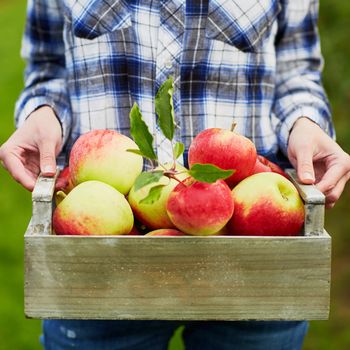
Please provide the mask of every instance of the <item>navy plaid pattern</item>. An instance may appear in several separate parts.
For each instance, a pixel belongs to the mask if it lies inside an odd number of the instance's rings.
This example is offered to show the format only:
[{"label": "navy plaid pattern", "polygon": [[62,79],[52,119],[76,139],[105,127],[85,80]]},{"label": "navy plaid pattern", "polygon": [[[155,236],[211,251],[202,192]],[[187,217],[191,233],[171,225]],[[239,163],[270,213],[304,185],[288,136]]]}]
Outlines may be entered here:
[{"label": "navy plaid pattern", "polygon": [[64,151],[67,155],[73,143],[80,134],[96,128],[110,128],[129,136],[129,113],[134,101],[139,104],[145,120],[155,137],[157,149],[165,159],[171,154],[155,123],[154,96],[161,83],[171,74],[175,81],[174,103],[177,126],[176,139],[185,142],[186,149],[195,135],[205,128],[214,127],[229,128],[234,120],[237,124],[237,131],[252,139],[259,153],[264,155],[275,154],[280,150],[286,153],[289,132],[296,119],[304,115],[313,120],[332,136],[334,136],[328,103],[321,82],[322,60],[317,29],[318,0],[144,0],[29,0],[22,54],[27,61],[24,89],[16,105],[16,122],[19,127],[32,111],[42,105],[52,105],[62,125],[65,145]]}]

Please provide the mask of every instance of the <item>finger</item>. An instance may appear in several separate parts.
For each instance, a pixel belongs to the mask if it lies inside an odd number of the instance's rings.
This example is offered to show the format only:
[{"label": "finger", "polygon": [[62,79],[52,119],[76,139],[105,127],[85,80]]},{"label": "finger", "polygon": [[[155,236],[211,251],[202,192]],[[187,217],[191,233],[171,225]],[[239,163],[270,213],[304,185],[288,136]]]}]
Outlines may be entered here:
[{"label": "finger", "polygon": [[50,140],[43,140],[39,146],[40,158],[40,169],[43,175],[46,176],[54,176],[56,172],[56,156],[55,152],[56,148],[56,144]]},{"label": "finger", "polygon": [[321,179],[316,185],[316,186],[321,192],[326,193],[330,192],[331,190],[335,188],[340,180],[347,175],[347,172],[341,164],[337,164],[332,166],[326,171]]},{"label": "finger", "polygon": [[32,191],[34,187],[36,180],[34,174],[30,175],[30,172],[27,171],[23,164],[17,156],[11,153],[10,153],[3,158],[3,162],[4,166],[15,180],[23,186],[30,191]]},{"label": "finger", "polygon": [[307,184],[313,184],[315,181],[315,176],[313,164],[313,156],[312,149],[310,148],[300,148],[297,154],[296,155],[296,163],[298,178],[302,183]]},{"label": "finger", "polygon": [[346,175],[342,177],[340,181],[338,182],[334,188],[329,191],[325,193],[326,199],[326,207],[329,208],[333,207],[338,199],[339,199],[342,193],[347,182],[350,177],[350,173],[347,173]]},{"label": "finger", "polygon": [[332,209],[335,205],[335,203],[327,203],[325,207],[328,209]]},{"label": "finger", "polygon": [[24,166],[27,170],[28,171],[33,174],[37,176],[39,176],[40,172],[40,169],[38,165],[34,163],[28,162],[23,162]]},{"label": "finger", "polygon": [[4,162],[2,161],[4,160],[0,160],[0,164],[6,171],[7,169]]},{"label": "finger", "polygon": [[27,169],[35,175],[37,175],[37,177],[40,173],[40,160],[39,153],[37,152],[32,154],[28,152],[27,153],[25,156],[20,156],[20,158],[26,169]]}]

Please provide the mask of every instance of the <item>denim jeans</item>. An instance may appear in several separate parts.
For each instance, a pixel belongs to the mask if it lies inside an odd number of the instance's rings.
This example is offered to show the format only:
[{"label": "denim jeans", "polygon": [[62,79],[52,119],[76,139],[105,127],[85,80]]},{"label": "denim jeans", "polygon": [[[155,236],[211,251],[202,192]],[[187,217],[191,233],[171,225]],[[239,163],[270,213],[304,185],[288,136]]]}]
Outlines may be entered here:
[{"label": "denim jeans", "polygon": [[186,322],[170,321],[116,321],[45,320],[43,324],[43,333],[41,340],[45,350],[63,350],[67,349],[86,350],[166,350],[170,339],[174,332],[179,326],[184,325],[183,339],[187,350],[300,350],[309,324],[305,321],[236,321],[232,322],[212,321],[190,321]]}]

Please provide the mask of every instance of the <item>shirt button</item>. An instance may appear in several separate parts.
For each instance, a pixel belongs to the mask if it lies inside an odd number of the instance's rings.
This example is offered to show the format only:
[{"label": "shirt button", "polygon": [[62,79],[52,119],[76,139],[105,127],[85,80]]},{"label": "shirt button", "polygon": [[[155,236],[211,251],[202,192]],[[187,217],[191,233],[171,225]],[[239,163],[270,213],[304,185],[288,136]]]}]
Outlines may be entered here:
[{"label": "shirt button", "polygon": [[165,68],[167,69],[171,69],[173,66],[172,62],[173,61],[169,60],[165,62]]}]

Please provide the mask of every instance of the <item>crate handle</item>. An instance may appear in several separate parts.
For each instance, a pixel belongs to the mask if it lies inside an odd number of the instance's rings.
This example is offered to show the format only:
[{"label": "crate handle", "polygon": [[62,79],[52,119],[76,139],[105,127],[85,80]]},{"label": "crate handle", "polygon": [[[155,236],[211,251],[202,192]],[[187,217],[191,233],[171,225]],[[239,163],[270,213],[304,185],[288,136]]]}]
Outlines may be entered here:
[{"label": "crate handle", "polygon": [[305,214],[304,231],[304,236],[318,236],[323,234],[324,230],[325,201],[325,197],[323,193],[317,189],[315,185],[309,185],[301,184],[298,179],[297,172],[293,169],[286,169],[286,172],[289,176],[291,180],[298,190],[300,195],[304,201]]},{"label": "crate handle", "polygon": [[[31,223],[31,234],[52,235],[52,224],[53,198],[56,180],[59,173],[58,169],[54,177],[46,177],[41,174],[38,177],[32,195],[32,207],[33,209]],[[317,189],[314,185],[304,185],[299,182],[296,171],[293,169],[286,169],[286,172],[298,190],[305,204],[305,212],[304,235],[307,236],[318,236],[323,234],[324,229],[325,197],[323,193]]]},{"label": "crate handle", "polygon": [[37,179],[34,189],[32,193],[32,209],[31,230],[32,234],[47,235],[52,235],[52,225],[53,199],[53,195],[54,193],[56,180],[60,170],[57,170],[55,176],[51,177],[47,177],[40,174]]}]

